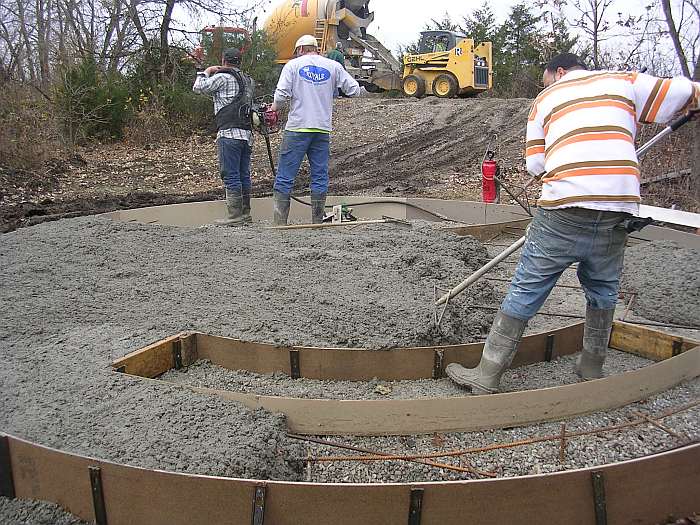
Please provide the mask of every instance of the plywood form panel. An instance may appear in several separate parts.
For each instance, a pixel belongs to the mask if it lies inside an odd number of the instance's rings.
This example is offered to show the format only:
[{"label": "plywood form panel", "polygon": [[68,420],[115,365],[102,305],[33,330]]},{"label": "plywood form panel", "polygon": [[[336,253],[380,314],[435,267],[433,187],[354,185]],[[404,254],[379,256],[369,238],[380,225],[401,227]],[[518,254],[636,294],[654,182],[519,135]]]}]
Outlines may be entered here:
[{"label": "plywood form panel", "polygon": [[500,234],[506,231],[520,231],[524,232],[524,228],[529,224],[531,219],[523,219],[512,221],[483,225],[477,225],[461,226],[448,228],[448,230],[460,236],[471,236],[483,242],[489,241]]},{"label": "plywood form panel", "polygon": [[[280,371],[290,374],[290,350],[299,351],[301,377],[310,379],[366,381],[376,378],[387,381],[433,378],[436,351],[443,353],[443,366],[455,361],[466,366],[475,366],[479,361],[484,343],[384,350],[349,349],[344,348],[282,347],[261,343],[251,343],[229,338],[197,334],[197,351],[199,359],[207,359],[219,366],[234,370],[246,370],[258,373],[272,373]],[[529,336],[523,339],[512,365],[516,367],[540,362],[545,359],[548,337],[552,336],[552,358],[580,351],[582,342],[583,324],[579,323],[546,333]]]},{"label": "plywood form panel", "polygon": [[128,354],[122,358],[115,361],[111,366],[116,369],[124,367],[122,371],[129,374],[139,375],[144,377],[153,378],[158,376],[173,368],[175,364],[173,356],[173,346],[175,342],[180,340],[181,335],[178,334],[152,344],[144,348]]},{"label": "plywood form panel", "polygon": [[[610,347],[647,358],[655,361],[659,361],[673,357],[674,353],[683,352],[700,345],[699,341],[694,340],[637,325],[620,322],[615,322],[611,334]],[[675,342],[677,350],[673,349]]]},{"label": "plywood form panel", "polygon": [[95,519],[94,515],[90,480],[88,467],[97,465],[98,461],[90,461],[86,458],[43,447],[10,437],[10,453],[15,489],[16,498],[43,500],[55,503],[84,520],[91,521]]},{"label": "plywood form panel", "polygon": [[683,381],[700,375],[700,348],[696,348],[669,360],[611,377],[553,388],[490,395],[427,399],[393,400],[341,400],[305,399],[262,396],[195,387],[185,387],[201,393],[212,394],[242,403],[250,408],[264,408],[270,411],[285,413],[290,430],[295,433],[318,435],[344,434],[355,435],[400,435],[438,432],[469,431],[516,426],[561,419],[622,406],[668,389]]},{"label": "plywood form panel", "polygon": [[[594,500],[591,479],[592,471],[601,472],[604,478],[608,524],[658,523],[670,514],[685,516],[698,511],[700,503],[700,444],[690,446],[644,458],[593,468],[550,474],[491,480],[405,484],[315,484],[266,481],[265,522],[277,525],[312,525],[332,523],[339,525],[402,525],[407,522],[411,487],[424,489],[421,524],[426,525],[458,525],[474,523],[549,523],[594,524]],[[108,524],[113,525],[144,523],[155,525],[207,525],[251,523],[253,493],[257,481],[170,473],[120,465],[58,451],[11,437],[11,456],[14,470],[19,474],[16,489],[19,497],[40,499],[57,503],[85,520],[93,520],[90,484],[86,483],[88,466],[100,466]]]}]

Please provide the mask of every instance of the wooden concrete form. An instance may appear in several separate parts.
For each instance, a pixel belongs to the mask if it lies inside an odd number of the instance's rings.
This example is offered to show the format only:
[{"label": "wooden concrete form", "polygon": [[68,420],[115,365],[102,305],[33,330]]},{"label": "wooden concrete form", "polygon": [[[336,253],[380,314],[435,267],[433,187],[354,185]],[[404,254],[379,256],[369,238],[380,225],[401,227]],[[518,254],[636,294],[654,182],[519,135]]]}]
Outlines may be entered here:
[{"label": "wooden concrete form", "polygon": [[[180,385],[193,391],[238,402],[252,408],[284,413],[290,430],[295,433],[317,435],[399,435],[482,430],[517,426],[562,419],[623,406],[666,390],[686,380],[700,376],[700,347],[697,342],[669,335],[662,332],[623,323],[614,323],[611,347],[660,361],[650,366],[597,380],[543,389],[489,395],[442,398],[367,400],[306,399],[268,396]],[[290,356],[296,352],[299,373],[304,362],[304,378],[362,380],[380,376],[388,380],[429,378],[434,376],[436,356],[441,356],[440,369],[453,361],[474,367],[481,353],[481,345],[459,345],[454,347],[401,349],[391,351],[303,348],[288,349],[198,334],[185,360],[208,359],[227,368],[251,370],[260,373],[291,372]],[[540,334],[523,339],[523,351],[513,365],[520,366],[580,350],[582,324],[578,324],[550,333]],[[164,356],[172,350],[172,337],[158,347],[158,343],[115,362],[113,366],[123,372],[152,378],[157,366],[161,366],[162,373],[172,368]],[[193,334],[186,334],[185,339],[192,340]],[[149,373],[139,375],[141,367]],[[153,354],[154,360],[148,360],[147,354]],[[560,341],[554,354],[557,336]]]},{"label": "wooden concrete form", "polygon": [[[401,203],[411,203],[463,223],[461,226],[472,226],[470,234],[482,239],[488,239],[487,230],[482,230],[478,227],[510,223],[521,225],[527,221],[528,217],[520,207],[515,205],[488,204],[480,202],[416,198],[378,198],[355,196],[328,196],[327,204],[347,204],[352,207],[353,203],[377,200],[395,201],[378,205],[356,207],[356,215],[364,219],[381,219],[384,215],[400,219],[417,219],[436,221],[440,219],[418,209],[405,206]],[[117,211],[103,214],[107,217],[120,221],[179,226],[198,226],[211,223],[225,215],[225,201],[206,201]],[[689,247],[700,248],[700,236],[668,228],[650,226],[632,235],[633,240],[675,240]],[[252,199],[251,211],[254,221],[272,218],[272,199],[268,198]],[[310,217],[309,208],[292,200],[289,219],[291,223],[308,221]],[[458,232],[461,225],[454,225],[454,229]]]},{"label": "wooden concrete form", "polygon": [[[99,469],[104,508],[105,522],[114,525],[141,523],[152,525],[202,525],[266,523],[273,525],[406,525],[456,525],[484,523],[564,523],[574,525],[605,523],[617,525],[661,522],[669,516],[688,516],[700,511],[700,443],[642,458],[598,467],[542,475],[483,480],[405,484],[318,484],[251,480],[193,475],[143,469],[59,451],[7,435],[15,497],[51,501],[88,522],[96,519],[89,471]],[[410,522],[412,493],[422,495],[420,511]]]},{"label": "wooden concrete form", "polygon": [[488,224],[484,224],[464,226],[459,226],[447,228],[450,231],[461,236],[472,236],[483,242],[487,242],[500,235],[505,233],[521,235],[524,235],[525,229],[530,223],[530,218],[511,221],[500,222]]},{"label": "wooden concrete form", "polygon": [[[444,368],[449,363],[456,362],[470,367],[478,364],[484,343],[379,350],[291,346],[287,347],[263,343],[257,343],[200,333],[185,333],[170,337],[124,356],[113,363],[112,367],[128,374],[154,378],[176,367],[175,355],[180,348],[183,367],[199,359],[206,359],[218,366],[233,370],[243,370],[263,374],[282,372],[298,378],[329,380],[369,381],[375,378],[388,381],[439,378],[443,376]],[[549,360],[581,351],[583,323],[576,324],[523,338],[512,366],[517,367]],[[295,359],[298,363],[298,374],[293,373],[292,364]]]},{"label": "wooden concrete form", "polygon": [[[364,219],[381,219],[384,215],[399,219],[419,219],[433,221],[440,220],[435,216],[415,208],[404,206],[403,202],[413,204],[468,224],[478,224],[509,221],[527,218],[519,206],[488,204],[477,202],[391,197],[376,198],[357,196],[328,196],[327,205],[346,204],[353,208],[353,203],[381,200],[383,204],[355,206],[354,211],[355,215]],[[225,201],[207,201],[116,211],[104,215],[113,219],[128,222],[154,223],[178,226],[197,226],[211,223],[225,214]],[[272,217],[272,198],[260,198],[251,200],[251,214],[254,220]],[[289,222],[301,222],[310,220],[310,208],[295,201],[291,201]],[[308,201],[308,196],[301,199]]]}]

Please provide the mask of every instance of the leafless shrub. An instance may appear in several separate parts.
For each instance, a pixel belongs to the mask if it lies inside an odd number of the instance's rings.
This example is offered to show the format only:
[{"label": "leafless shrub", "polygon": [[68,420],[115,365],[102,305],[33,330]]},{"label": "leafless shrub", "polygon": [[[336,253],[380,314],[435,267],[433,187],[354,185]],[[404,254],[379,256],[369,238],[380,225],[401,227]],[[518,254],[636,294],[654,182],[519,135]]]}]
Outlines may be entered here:
[{"label": "leafless shrub", "polygon": [[13,169],[33,169],[44,165],[47,160],[62,155],[63,149],[57,129],[56,123],[45,100],[35,94],[25,86],[18,83],[6,82],[0,84],[0,161],[5,167]]}]

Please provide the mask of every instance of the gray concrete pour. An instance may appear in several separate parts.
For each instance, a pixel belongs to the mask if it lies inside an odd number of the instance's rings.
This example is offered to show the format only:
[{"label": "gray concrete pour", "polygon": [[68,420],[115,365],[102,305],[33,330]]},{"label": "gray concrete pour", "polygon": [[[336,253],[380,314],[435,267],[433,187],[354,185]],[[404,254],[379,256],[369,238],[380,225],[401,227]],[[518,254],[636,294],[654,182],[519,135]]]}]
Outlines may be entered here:
[{"label": "gray concrete pour", "polygon": [[700,327],[700,250],[684,247],[673,241],[658,241],[651,243],[643,243],[630,248],[626,251],[625,258],[628,263],[624,277],[623,286],[637,292],[638,296],[633,304],[634,310],[639,314],[658,321]]},{"label": "gray concrete pour", "polygon": [[[238,229],[161,227],[121,223],[102,218],[80,218],[23,229],[0,237],[0,416],[1,430],[47,445],[121,463],[186,472],[248,478],[299,479],[300,467],[292,458],[299,455],[300,443],[286,439],[284,416],[246,409],[231,402],[113,374],[108,365],[116,358],[181,330],[195,330],[263,342],[377,347],[478,340],[487,329],[492,315],[453,307],[446,315],[441,334],[432,327],[433,282],[449,281],[468,272],[488,256],[481,243],[418,225],[413,229],[385,227],[337,231],[271,231],[256,227]],[[491,287],[485,284],[464,297],[495,304]]]},{"label": "gray concrete pour", "polygon": [[[497,307],[508,284],[481,281],[451,303],[439,332],[433,328],[433,286],[453,287],[496,252],[469,238],[459,238],[417,222],[412,229],[386,225],[338,230],[278,232],[255,227],[238,229],[182,228],[116,223],[103,218],[84,218],[45,224],[0,235],[0,430],[53,447],[126,464],[192,473],[285,480],[401,482],[469,478],[462,474],[404,462],[322,464],[308,469],[303,460],[308,454],[339,454],[337,449],[311,445],[287,438],[284,417],[165,385],[112,373],[108,366],[115,358],[185,329],[268,343],[379,348],[483,340],[494,312],[464,307],[467,303]],[[548,443],[469,458],[478,467],[505,475],[518,475],[600,464],[641,456],[679,443],[676,439],[649,424],[626,432],[571,441],[564,465],[558,463],[557,444]],[[413,453],[509,441],[536,434],[559,432],[559,422],[523,428],[462,434],[376,438],[330,438],[378,450]],[[447,380],[345,385],[335,391],[325,382],[300,381],[292,385],[304,396],[384,397],[376,386],[389,386],[394,397],[461,395]],[[589,415],[566,422],[573,428],[595,428],[631,417],[632,409],[650,413],[699,399],[700,381],[693,380],[652,399],[616,411]],[[503,383],[506,390],[539,388],[575,381],[570,371],[571,357],[508,372]],[[627,257],[626,275],[646,275],[645,286],[687,277],[688,271],[666,263],[676,247],[660,245],[654,257]],[[235,380],[232,385],[260,393],[287,392],[288,378],[226,372],[215,381]],[[585,306],[582,291],[557,288],[545,306],[546,310],[583,315]],[[664,421],[687,438],[698,438],[698,408]],[[612,352],[605,369],[612,374],[645,365],[644,360]],[[531,322],[530,333],[576,321],[538,316]],[[0,499],[0,523],[24,511]],[[493,276],[510,277],[513,264],[497,269]],[[575,285],[575,272],[566,272],[562,282]],[[671,286],[669,299],[685,292]],[[650,272],[663,259],[664,272]],[[644,245],[649,251],[660,243]]]},{"label": "gray concrete pour", "polygon": [[54,504],[46,502],[38,501],[15,499],[9,499],[5,497],[0,497],[0,518],[2,525],[87,525],[87,522],[82,521],[78,518],[66,512],[60,507]]}]

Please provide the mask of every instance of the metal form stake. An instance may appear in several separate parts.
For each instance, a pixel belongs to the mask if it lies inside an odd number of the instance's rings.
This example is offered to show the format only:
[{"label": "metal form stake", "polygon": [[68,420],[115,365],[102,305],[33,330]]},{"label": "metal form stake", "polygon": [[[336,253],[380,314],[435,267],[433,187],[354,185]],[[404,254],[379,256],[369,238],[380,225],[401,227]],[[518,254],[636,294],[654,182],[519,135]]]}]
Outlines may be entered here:
[{"label": "metal form stake", "polygon": [[678,340],[674,340],[672,344],[672,357],[675,357],[679,355],[683,352],[683,342]]},{"label": "metal form stake", "polygon": [[172,350],[174,366],[177,371],[183,368],[182,361],[182,343],[179,338],[174,340],[172,344]]},{"label": "metal form stake", "polygon": [[444,355],[444,350],[435,350],[434,353],[433,379],[439,379],[443,377],[444,373],[443,367]]},{"label": "metal form stake", "polygon": [[422,503],[424,492],[424,488],[412,488],[410,495],[410,502],[408,520],[408,525],[420,525],[421,521],[422,507]]},{"label": "metal form stake", "polygon": [[253,508],[252,525],[263,525],[264,523],[265,504],[266,490],[266,485],[256,485],[255,488],[253,502]]},{"label": "metal form stake", "polygon": [[545,361],[547,362],[551,362],[553,356],[554,342],[554,336],[553,334],[549,334],[548,336],[547,334],[545,353]]},{"label": "metal form stake", "polygon": [[290,366],[291,379],[298,379],[301,377],[300,368],[300,356],[298,350],[289,350]]},{"label": "metal form stake", "polygon": [[9,437],[4,435],[0,435],[0,495],[9,498],[15,498],[15,493],[12,469],[9,445]]},{"label": "metal form stake", "polygon": [[107,519],[103,488],[101,478],[101,469],[98,467],[89,467],[89,472],[92,492],[93,504],[96,525],[107,525]]},{"label": "metal form stake", "polygon": [[607,513],[605,491],[604,475],[602,471],[592,471],[592,478],[594,501],[594,505],[596,525],[607,525]]}]

